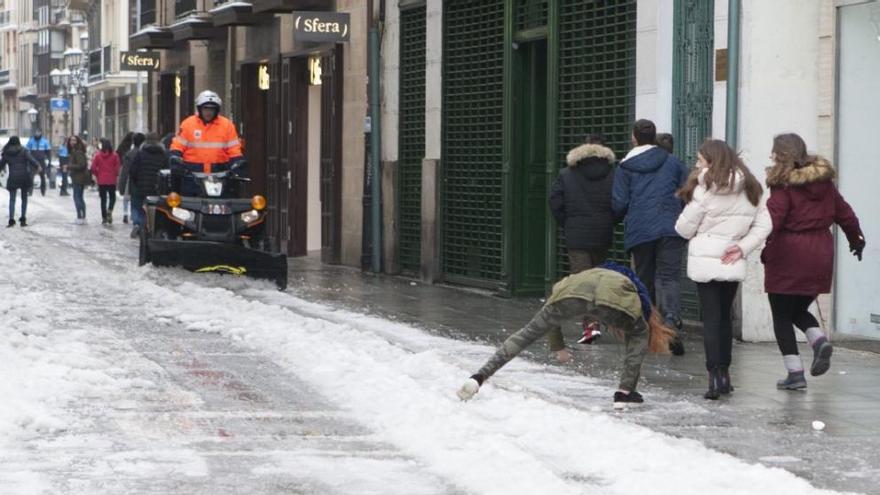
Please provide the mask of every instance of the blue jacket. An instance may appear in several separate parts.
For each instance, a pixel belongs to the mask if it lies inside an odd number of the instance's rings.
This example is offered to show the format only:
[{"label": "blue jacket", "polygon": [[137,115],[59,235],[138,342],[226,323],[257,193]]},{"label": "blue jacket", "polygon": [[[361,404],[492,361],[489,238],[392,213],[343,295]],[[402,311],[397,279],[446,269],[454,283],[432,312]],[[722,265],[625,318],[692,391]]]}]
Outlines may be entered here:
[{"label": "blue jacket", "polygon": [[37,139],[35,137],[31,137],[28,141],[26,147],[31,153],[35,159],[39,161],[48,160],[50,156],[51,147],[47,139],[44,137]]},{"label": "blue jacket", "polygon": [[676,190],[685,184],[689,171],[680,160],[658,147],[653,147],[620,163],[615,173],[612,200],[612,207],[616,215],[621,216],[626,215],[624,245],[626,251],[637,245],[657,240],[664,237],[679,237],[674,227],[683,207],[683,202],[675,196]]}]

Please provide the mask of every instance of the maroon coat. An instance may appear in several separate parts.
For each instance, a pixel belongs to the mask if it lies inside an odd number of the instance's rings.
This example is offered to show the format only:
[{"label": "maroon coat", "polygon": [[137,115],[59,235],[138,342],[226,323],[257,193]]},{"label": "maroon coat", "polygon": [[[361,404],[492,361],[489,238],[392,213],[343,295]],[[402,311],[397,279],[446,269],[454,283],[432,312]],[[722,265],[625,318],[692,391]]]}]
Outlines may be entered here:
[{"label": "maroon coat", "polygon": [[765,289],[768,293],[812,296],[830,292],[832,283],[834,251],[834,242],[830,227],[836,223],[842,228],[852,246],[865,243],[858,220],[851,207],[842,197],[833,182],[836,173],[828,162],[821,158],[816,162],[791,171],[788,176],[770,184],[771,190],[767,205],[774,226],[761,256],[765,269]]}]

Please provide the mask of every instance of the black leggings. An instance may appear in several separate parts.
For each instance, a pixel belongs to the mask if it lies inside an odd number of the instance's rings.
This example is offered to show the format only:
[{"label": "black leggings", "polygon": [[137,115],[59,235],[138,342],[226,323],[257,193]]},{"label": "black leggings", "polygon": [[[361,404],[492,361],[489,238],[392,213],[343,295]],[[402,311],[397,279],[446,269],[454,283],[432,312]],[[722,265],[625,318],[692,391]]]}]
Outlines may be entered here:
[{"label": "black leggings", "polygon": [[712,281],[705,283],[696,283],[697,287],[704,328],[704,346],[706,358],[706,369],[710,370],[720,367],[729,367],[732,359],[732,305],[739,286],[738,282]]},{"label": "black leggings", "polygon": [[799,354],[793,326],[797,326],[800,330],[805,332],[809,328],[818,328],[819,324],[813,315],[807,310],[817,296],[777,294],[768,294],[771,308],[775,336],[782,355],[795,355]]},{"label": "black leggings", "polygon": [[99,193],[100,197],[102,218],[106,219],[113,210],[116,202],[116,185],[99,185]]}]

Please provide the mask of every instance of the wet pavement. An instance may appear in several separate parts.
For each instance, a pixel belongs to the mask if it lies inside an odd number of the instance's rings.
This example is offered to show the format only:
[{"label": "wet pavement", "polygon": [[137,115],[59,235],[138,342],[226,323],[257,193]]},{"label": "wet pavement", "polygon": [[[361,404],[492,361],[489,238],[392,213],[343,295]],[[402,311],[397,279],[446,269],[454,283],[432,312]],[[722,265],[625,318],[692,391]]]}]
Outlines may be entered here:
[{"label": "wet pavement", "polygon": [[[810,481],[814,486],[845,491],[880,494],[880,355],[860,349],[866,347],[855,342],[835,350],[831,370],[822,377],[808,377],[809,388],[802,392],[776,391],[775,382],[785,374],[775,343],[734,343],[732,377],[736,391],[729,397],[715,402],[702,399],[706,381],[700,330],[691,330],[686,341],[686,356],[650,356],[644,365],[642,391],[650,405],[642,412],[625,416],[627,420],[679,437],[695,439],[710,447],[751,462],[784,468]],[[405,277],[376,276],[347,267],[322,265],[316,256],[291,260],[289,291],[303,298],[408,323],[440,335],[497,345],[531,318],[542,302],[537,299],[504,299],[473,290],[425,284]],[[568,372],[598,377],[608,387],[604,390],[572,388],[561,379],[557,388],[541,391],[545,398],[589,410],[607,407],[614,389],[620,347],[607,336],[597,346],[576,346],[576,364],[559,365],[549,362],[546,342],[533,346],[527,357]],[[827,424],[825,431],[813,431],[812,421],[820,420]],[[567,330],[567,341],[574,342],[576,328]],[[810,359],[809,349],[802,345],[805,361]],[[493,381],[509,383],[510,379],[498,380],[504,369]]]}]

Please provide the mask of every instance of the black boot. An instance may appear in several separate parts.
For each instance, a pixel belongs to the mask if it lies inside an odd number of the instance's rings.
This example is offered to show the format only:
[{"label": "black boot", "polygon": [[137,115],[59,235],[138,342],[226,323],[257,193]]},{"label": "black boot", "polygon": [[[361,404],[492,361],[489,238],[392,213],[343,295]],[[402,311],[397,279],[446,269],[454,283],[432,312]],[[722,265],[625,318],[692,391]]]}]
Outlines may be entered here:
[{"label": "black boot", "polygon": [[719,390],[719,394],[729,394],[734,391],[734,387],[732,386],[728,367],[720,367],[719,370],[720,379]]},{"label": "black boot", "polygon": [[717,400],[720,396],[720,373],[718,368],[714,368],[708,371],[708,389],[704,396],[705,399],[713,400]]},{"label": "black boot", "polygon": [[7,226],[7,228],[10,228],[15,226],[16,225],[16,221],[13,219],[9,219]]},{"label": "black boot", "polygon": [[129,223],[129,219],[128,215],[124,215],[123,218],[123,222],[124,224],[128,224]]},{"label": "black boot", "polygon": [[25,217],[21,217],[19,220],[20,225],[21,227],[25,227],[28,226],[27,221]]}]

